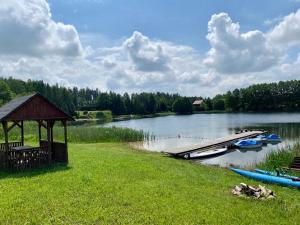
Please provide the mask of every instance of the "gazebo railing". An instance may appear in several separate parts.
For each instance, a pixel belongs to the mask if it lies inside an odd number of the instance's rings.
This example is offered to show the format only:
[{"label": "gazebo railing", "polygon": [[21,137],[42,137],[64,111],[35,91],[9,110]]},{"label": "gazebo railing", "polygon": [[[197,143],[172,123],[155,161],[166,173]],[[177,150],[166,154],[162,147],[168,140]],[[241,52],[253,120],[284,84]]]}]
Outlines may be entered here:
[{"label": "gazebo railing", "polygon": [[7,151],[6,153],[5,143],[0,143],[0,167],[2,168],[6,168],[13,171],[19,171],[30,168],[35,168],[48,163],[48,159],[49,154],[48,150],[48,146],[45,142],[43,146],[37,147],[33,147],[20,150],[17,150],[14,148],[22,146],[22,142],[10,142],[8,143],[9,149],[8,153]]},{"label": "gazebo railing", "polygon": [[[7,162],[7,158],[6,147],[5,143],[0,143],[0,168],[2,169],[6,168],[8,163]],[[17,147],[22,146],[22,142],[9,142],[8,144],[8,148],[10,149],[14,147]]]},{"label": "gazebo railing", "polygon": [[[14,147],[17,147],[22,146],[22,142],[10,142],[8,143],[9,149],[10,149]],[[5,151],[5,143],[0,143],[0,151]]]},{"label": "gazebo railing", "polygon": [[13,148],[9,150],[8,155],[8,165],[9,169],[14,171],[18,171],[30,168],[36,168],[47,163],[48,161],[48,150],[47,146],[43,146],[39,147],[35,147],[29,148],[22,150],[14,150]]}]

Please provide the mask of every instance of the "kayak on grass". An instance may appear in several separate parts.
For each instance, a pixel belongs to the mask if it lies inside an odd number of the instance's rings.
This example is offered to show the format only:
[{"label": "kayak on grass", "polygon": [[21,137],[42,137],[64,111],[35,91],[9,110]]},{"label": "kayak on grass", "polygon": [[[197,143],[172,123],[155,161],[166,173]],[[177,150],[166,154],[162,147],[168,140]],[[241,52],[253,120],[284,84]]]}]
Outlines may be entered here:
[{"label": "kayak on grass", "polygon": [[234,168],[230,168],[232,171],[243,176],[260,181],[270,183],[278,184],[286,186],[291,186],[295,187],[300,188],[300,182],[296,179],[292,179],[281,177],[264,174],[249,171],[241,169]]},{"label": "kayak on grass", "polygon": [[290,179],[296,179],[300,178],[296,176],[287,175],[279,172],[278,174],[277,171],[275,172],[268,171],[259,169],[255,169],[255,172],[262,174],[264,174],[274,176],[282,177]]}]

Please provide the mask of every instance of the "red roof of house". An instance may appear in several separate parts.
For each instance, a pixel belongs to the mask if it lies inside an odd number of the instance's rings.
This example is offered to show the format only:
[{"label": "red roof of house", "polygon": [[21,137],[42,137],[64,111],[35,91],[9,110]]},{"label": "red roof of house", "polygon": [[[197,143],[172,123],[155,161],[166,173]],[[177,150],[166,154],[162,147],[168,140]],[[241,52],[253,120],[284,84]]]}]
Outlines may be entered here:
[{"label": "red roof of house", "polygon": [[193,103],[193,105],[202,105],[204,103],[203,99],[197,99],[199,100],[195,100]]}]

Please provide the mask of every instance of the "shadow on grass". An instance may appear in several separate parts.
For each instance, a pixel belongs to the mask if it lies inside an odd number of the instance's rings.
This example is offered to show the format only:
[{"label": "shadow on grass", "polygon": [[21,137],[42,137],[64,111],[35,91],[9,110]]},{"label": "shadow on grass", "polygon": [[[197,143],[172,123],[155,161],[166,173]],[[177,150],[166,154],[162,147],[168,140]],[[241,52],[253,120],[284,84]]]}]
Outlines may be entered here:
[{"label": "shadow on grass", "polygon": [[50,173],[54,173],[58,172],[65,171],[72,169],[73,168],[65,164],[57,163],[56,164],[45,166],[38,168],[30,169],[26,169],[23,171],[8,171],[0,170],[0,181],[1,179],[16,178],[29,178],[44,174]]}]

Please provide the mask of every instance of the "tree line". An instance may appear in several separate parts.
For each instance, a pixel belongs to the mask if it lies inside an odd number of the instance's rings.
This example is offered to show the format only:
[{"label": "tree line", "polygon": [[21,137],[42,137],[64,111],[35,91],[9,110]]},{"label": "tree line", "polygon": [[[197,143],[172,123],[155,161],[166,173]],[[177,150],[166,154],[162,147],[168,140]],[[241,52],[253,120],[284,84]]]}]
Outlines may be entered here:
[{"label": "tree line", "polygon": [[[2,105],[15,97],[30,94],[35,92],[39,92],[66,112],[75,117],[77,111],[107,110],[111,110],[114,115],[137,114],[150,114],[160,112],[172,111],[174,102],[178,99],[184,98],[177,94],[171,94],[159,92],[155,93],[139,93],[127,94],[129,93],[120,94],[113,92],[102,92],[98,89],[92,89],[88,88],[80,89],[76,87],[70,88],[62,87],[57,84],[55,85],[50,85],[42,81],[35,81],[31,80],[25,81],[9,77],[11,78],[0,78],[0,105]],[[191,101],[197,97],[192,98],[188,100],[191,106]]]},{"label": "tree line", "polygon": [[206,99],[206,110],[224,110],[234,112],[259,112],[282,111],[300,111],[300,80],[292,80],[290,81],[282,81],[275,83],[264,83],[260,84],[252,85],[246,88],[236,89],[228,92],[222,95],[217,95],[212,99]]},{"label": "tree line", "polygon": [[219,94],[211,98],[203,98],[204,104],[195,108],[192,104],[196,99],[203,99],[199,96],[189,97],[180,96],[179,94],[172,94],[159,92],[155,93],[139,93],[127,94],[129,93],[120,94],[113,92],[102,92],[98,89],[84,88],[80,89],[76,87],[70,88],[62,87],[58,85],[50,85],[42,81],[34,81],[32,80],[24,81],[12,78],[0,78],[0,106],[17,96],[21,96],[35,92],[39,92],[65,111],[75,117],[76,111],[111,110],[114,115],[137,114],[152,114],[152,113],[173,111],[182,114],[191,113],[194,111],[213,111],[247,112],[270,111],[300,111],[300,80],[296,80],[274,83],[266,83],[253,85],[246,88],[236,89],[223,94]]}]

